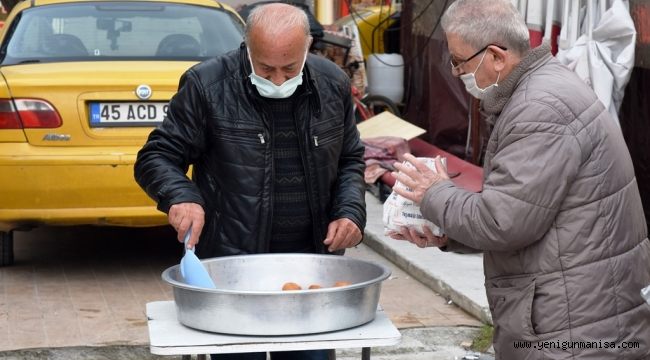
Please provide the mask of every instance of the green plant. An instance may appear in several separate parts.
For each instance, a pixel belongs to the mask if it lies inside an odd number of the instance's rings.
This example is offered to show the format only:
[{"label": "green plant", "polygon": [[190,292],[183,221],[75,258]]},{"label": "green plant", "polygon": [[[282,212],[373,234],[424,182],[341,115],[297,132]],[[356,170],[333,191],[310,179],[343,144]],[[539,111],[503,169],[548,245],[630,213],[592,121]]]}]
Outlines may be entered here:
[{"label": "green plant", "polygon": [[482,352],[486,352],[492,344],[493,334],[494,328],[490,325],[483,325],[480,330],[477,336],[473,339],[471,347],[471,351]]}]

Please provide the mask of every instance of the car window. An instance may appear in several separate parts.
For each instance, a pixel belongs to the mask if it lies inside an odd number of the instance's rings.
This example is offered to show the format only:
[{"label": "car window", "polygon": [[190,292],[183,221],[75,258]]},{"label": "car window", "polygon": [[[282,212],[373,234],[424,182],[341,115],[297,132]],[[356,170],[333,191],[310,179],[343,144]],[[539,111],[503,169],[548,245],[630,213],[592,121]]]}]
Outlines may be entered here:
[{"label": "car window", "polygon": [[2,46],[3,65],[26,62],[79,60],[84,61],[134,59],[159,60],[189,59],[200,60],[218,55],[238,47],[243,39],[243,25],[237,17],[226,10],[201,6],[155,2],[95,2],[91,3],[73,3],[50,5],[26,9],[17,20],[17,25],[10,27],[8,38]]}]

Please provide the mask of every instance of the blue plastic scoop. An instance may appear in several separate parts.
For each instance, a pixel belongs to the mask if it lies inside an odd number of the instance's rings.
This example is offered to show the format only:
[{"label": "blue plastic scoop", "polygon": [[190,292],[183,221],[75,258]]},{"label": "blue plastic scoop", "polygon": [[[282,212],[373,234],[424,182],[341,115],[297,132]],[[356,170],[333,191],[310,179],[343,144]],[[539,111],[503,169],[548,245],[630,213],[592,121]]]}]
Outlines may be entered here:
[{"label": "blue plastic scoop", "polygon": [[187,284],[194,286],[214,289],[216,287],[205,267],[194,253],[194,248],[188,248],[187,244],[190,238],[191,232],[191,228],[185,233],[184,242],[185,253],[180,263],[180,268],[181,274]]}]

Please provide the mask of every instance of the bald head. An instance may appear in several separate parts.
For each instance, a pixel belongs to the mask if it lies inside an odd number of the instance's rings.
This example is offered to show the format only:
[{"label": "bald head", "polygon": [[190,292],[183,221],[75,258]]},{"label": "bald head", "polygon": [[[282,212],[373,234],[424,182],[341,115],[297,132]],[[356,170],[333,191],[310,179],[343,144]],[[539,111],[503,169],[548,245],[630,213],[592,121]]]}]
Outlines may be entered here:
[{"label": "bald head", "polygon": [[259,33],[267,35],[266,37],[273,42],[275,40],[279,41],[289,33],[299,33],[303,35],[306,46],[311,42],[310,29],[307,14],[301,9],[291,5],[280,3],[273,3],[255,7],[248,16],[246,24],[246,42],[249,46],[252,38]]}]

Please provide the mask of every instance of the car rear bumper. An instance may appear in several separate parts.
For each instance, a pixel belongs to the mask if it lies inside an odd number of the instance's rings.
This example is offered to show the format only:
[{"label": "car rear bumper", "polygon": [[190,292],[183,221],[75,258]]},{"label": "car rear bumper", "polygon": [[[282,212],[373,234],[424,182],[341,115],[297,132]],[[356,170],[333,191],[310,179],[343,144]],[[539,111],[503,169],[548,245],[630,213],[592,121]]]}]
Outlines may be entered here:
[{"label": "car rear bumper", "polygon": [[34,147],[27,144],[5,144],[0,144],[0,231],[27,225],[79,225],[84,224],[130,226],[147,226],[162,225],[167,223],[166,215],[155,208],[155,204],[136,183],[133,177],[133,164],[139,148],[135,147],[117,149],[99,148]]}]

